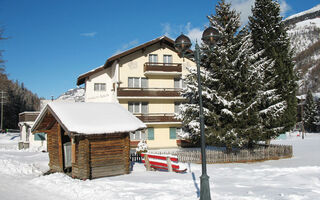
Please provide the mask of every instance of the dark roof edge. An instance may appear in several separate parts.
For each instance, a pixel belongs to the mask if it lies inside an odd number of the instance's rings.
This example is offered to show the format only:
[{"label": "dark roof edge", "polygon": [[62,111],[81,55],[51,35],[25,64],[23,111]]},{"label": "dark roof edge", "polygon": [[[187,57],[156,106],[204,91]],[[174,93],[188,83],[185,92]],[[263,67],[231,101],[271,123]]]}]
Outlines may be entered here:
[{"label": "dark roof edge", "polygon": [[161,41],[164,41],[168,43],[166,44],[172,45],[173,49],[178,53],[174,48],[174,40],[166,36],[162,36],[155,39],[138,46],[130,49],[121,53],[115,55],[107,59],[107,60],[104,65],[94,70],[81,75],[77,78],[77,85],[80,85],[84,83],[86,78],[100,71],[109,67],[113,64],[113,62],[123,57],[131,54],[144,48],[148,47]]}]

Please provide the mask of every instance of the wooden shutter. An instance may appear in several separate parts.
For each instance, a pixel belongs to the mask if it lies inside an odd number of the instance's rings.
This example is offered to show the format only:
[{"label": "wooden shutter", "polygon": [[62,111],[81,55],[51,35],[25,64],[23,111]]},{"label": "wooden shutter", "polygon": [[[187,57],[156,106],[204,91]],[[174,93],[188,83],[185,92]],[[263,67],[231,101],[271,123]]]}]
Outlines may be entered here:
[{"label": "wooden shutter", "polygon": [[148,128],[148,140],[154,140],[154,128]]},{"label": "wooden shutter", "polygon": [[174,127],[170,127],[170,139],[176,139],[176,128]]}]

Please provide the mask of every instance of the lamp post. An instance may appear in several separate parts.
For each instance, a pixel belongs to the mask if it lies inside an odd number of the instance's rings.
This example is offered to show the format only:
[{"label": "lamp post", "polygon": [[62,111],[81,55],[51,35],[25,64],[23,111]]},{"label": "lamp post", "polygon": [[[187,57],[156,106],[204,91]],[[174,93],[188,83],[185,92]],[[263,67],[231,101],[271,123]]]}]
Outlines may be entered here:
[{"label": "lamp post", "polygon": [[[200,47],[196,41],[195,47],[194,56],[197,68],[198,89],[199,97],[199,103],[200,109],[199,116],[200,124],[201,144],[202,174],[200,177],[200,200],[211,200],[209,182],[209,176],[207,175],[206,162],[205,138],[204,129],[204,118],[203,114],[202,93],[200,73]],[[186,35],[181,34],[175,41],[175,47],[179,53],[181,53],[183,57],[190,48],[192,44],[190,40]],[[210,46],[214,46],[218,37],[218,30],[213,28],[214,27],[209,27],[203,32],[202,39],[204,43]]]}]

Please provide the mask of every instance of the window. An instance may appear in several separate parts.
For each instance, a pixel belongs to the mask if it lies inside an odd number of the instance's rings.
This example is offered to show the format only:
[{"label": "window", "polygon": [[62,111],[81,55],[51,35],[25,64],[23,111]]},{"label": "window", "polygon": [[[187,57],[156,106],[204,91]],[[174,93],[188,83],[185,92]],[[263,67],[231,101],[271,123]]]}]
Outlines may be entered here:
[{"label": "window", "polygon": [[130,140],[145,140],[146,138],[146,133],[141,131],[135,131],[134,133],[130,133]]},{"label": "window", "polygon": [[149,54],[149,63],[158,63],[158,55],[156,54]]},{"label": "window", "polygon": [[94,91],[106,91],[106,83],[94,83]]},{"label": "window", "polygon": [[35,133],[34,136],[34,140],[37,141],[44,141],[45,139],[45,137],[46,133]]},{"label": "window", "polygon": [[131,88],[147,88],[148,86],[148,79],[143,77],[128,77],[128,87]]},{"label": "window", "polygon": [[128,102],[128,108],[129,112],[134,113],[138,113],[147,114],[148,112],[148,102]]},{"label": "window", "polygon": [[172,55],[163,55],[163,62],[167,65],[169,64],[167,63],[172,63]]},{"label": "window", "polygon": [[179,78],[175,78],[174,81],[174,88],[180,88],[178,89],[185,88],[186,87],[184,82],[183,79]]}]

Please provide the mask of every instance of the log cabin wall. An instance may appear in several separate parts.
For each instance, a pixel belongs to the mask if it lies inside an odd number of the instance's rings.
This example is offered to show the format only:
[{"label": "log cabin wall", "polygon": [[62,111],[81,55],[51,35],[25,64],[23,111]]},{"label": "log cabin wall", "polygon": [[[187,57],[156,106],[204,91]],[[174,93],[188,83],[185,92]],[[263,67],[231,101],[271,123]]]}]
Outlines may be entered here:
[{"label": "log cabin wall", "polygon": [[90,177],[90,170],[89,155],[90,157],[89,148],[89,140],[86,138],[82,136],[76,136],[72,139],[74,140],[74,144],[72,144],[74,149],[72,155],[72,177],[74,178],[85,179],[89,179]]},{"label": "log cabin wall", "polygon": [[129,133],[118,133],[120,134],[115,134],[97,135],[89,137],[90,147],[90,160],[91,174],[91,178],[97,178],[101,177],[118,175],[130,173],[130,156],[129,158],[130,150],[130,144]]},{"label": "log cabin wall", "polygon": [[47,149],[49,153],[49,166],[51,171],[58,172],[63,172],[63,163],[62,159],[64,159],[61,157],[62,153],[61,144],[60,145],[59,144],[59,140],[61,142],[61,134],[59,137],[60,131],[60,126],[56,121],[55,123],[51,128],[51,129],[46,131],[47,133]]}]

